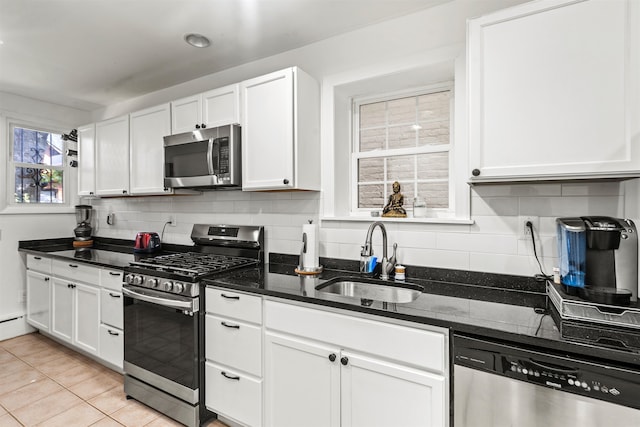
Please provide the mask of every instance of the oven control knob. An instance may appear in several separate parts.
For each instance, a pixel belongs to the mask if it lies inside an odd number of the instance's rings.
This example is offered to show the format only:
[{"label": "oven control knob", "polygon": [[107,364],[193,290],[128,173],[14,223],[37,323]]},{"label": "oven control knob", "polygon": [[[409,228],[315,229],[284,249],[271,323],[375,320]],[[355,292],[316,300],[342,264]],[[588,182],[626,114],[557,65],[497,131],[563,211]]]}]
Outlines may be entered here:
[{"label": "oven control knob", "polygon": [[127,274],[124,279],[127,284],[133,284],[133,279],[134,275],[132,274]]},{"label": "oven control knob", "polygon": [[163,285],[166,291],[171,291],[173,288],[173,282],[169,281],[165,281]]},{"label": "oven control knob", "polygon": [[148,280],[148,286],[150,287],[154,287],[154,288],[158,286],[159,284],[159,280],[154,278]]},{"label": "oven control knob", "polygon": [[181,283],[175,283],[173,289],[176,293],[182,293],[184,289],[184,285]]},{"label": "oven control knob", "polygon": [[134,276],[133,279],[133,283],[131,284],[137,285],[141,285],[144,281],[144,280],[143,276]]}]

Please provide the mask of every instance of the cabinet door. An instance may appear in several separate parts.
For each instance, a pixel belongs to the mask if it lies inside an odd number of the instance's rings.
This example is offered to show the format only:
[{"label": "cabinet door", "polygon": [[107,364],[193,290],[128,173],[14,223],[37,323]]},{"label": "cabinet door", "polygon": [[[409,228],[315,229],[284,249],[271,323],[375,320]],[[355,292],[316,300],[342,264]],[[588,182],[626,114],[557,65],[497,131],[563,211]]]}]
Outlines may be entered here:
[{"label": "cabinet door", "polygon": [[208,360],[240,370],[259,377],[262,375],[262,358],[260,357],[262,349],[262,331],[261,327],[234,320],[207,314],[205,318],[205,328],[206,332],[205,345],[205,355]]},{"label": "cabinet door", "polygon": [[342,384],[341,393],[342,427],[405,426],[445,426],[447,417],[445,394],[445,380],[443,376],[432,374],[382,360],[344,351],[341,355],[341,378]]},{"label": "cabinet door", "polygon": [[78,127],[78,194],[82,196],[95,195],[95,124],[85,125]]},{"label": "cabinet door", "polygon": [[240,102],[239,85],[235,84],[209,91],[202,94],[203,114],[203,121],[206,127],[214,127],[232,124],[240,124]]},{"label": "cabinet door", "polygon": [[557,178],[637,175],[640,170],[640,146],[632,141],[640,129],[640,39],[638,32],[640,3],[632,1],[604,1],[543,0],[528,3],[469,21],[468,33],[470,167],[478,175],[470,181]]},{"label": "cabinet door", "polygon": [[115,366],[121,369],[123,368],[124,352],[124,335],[122,330],[106,325],[100,325],[100,357]]},{"label": "cabinet door", "polygon": [[73,311],[74,307],[74,283],[63,279],[53,278],[51,290],[51,311],[51,327],[50,332],[54,335],[63,340],[71,343],[73,340],[73,323],[74,315]]},{"label": "cabinet door", "polygon": [[205,365],[205,404],[208,409],[243,425],[251,427],[262,427],[262,381],[224,366],[207,361]]},{"label": "cabinet door", "polygon": [[93,354],[99,354],[100,332],[100,292],[98,287],[81,284],[77,283],[74,289],[74,312],[75,310],[74,344],[86,351]]},{"label": "cabinet door", "polygon": [[130,169],[130,193],[140,195],[169,194],[170,192],[164,185],[164,136],[170,135],[170,106],[169,103],[130,114],[130,152],[131,156]]},{"label": "cabinet door", "polygon": [[126,195],[129,191],[129,115],[123,116],[97,123],[96,126],[96,193],[99,195]]},{"label": "cabinet door", "polygon": [[43,274],[32,271],[27,271],[27,322],[32,326],[40,330],[48,331],[50,323],[50,277]]},{"label": "cabinet door", "polygon": [[196,129],[196,125],[201,126],[202,122],[202,99],[200,94],[172,101],[171,104],[171,134],[177,134],[192,131]]},{"label": "cabinet door", "polygon": [[100,319],[102,323],[118,329],[123,329],[123,302],[122,293],[117,291],[106,289],[101,289],[100,306]]},{"label": "cabinet door", "polygon": [[294,154],[293,150],[294,140],[294,94],[293,69],[287,69],[243,82],[241,86],[243,115],[242,137],[243,177],[243,189],[288,189],[294,187]]},{"label": "cabinet door", "polygon": [[[340,426],[340,371],[339,350],[334,347],[300,339],[296,337],[267,332],[265,332],[265,425],[276,427],[316,426],[321,427]],[[400,425],[395,422],[389,425]]]}]

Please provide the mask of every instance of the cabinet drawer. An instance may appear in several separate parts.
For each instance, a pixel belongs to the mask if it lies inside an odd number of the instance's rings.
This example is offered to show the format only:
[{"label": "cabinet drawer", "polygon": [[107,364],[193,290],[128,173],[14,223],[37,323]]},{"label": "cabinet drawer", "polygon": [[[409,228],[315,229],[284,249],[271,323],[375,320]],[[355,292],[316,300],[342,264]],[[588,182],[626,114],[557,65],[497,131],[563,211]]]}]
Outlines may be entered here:
[{"label": "cabinet drawer", "polygon": [[40,272],[46,274],[51,274],[52,263],[52,259],[50,258],[37,255],[27,254],[27,268],[31,270]]},{"label": "cabinet drawer", "polygon": [[205,354],[207,359],[257,376],[261,376],[261,362],[262,340],[261,327],[208,314],[207,313],[205,321]]},{"label": "cabinet drawer", "polygon": [[205,385],[206,389],[205,402],[206,407],[212,411],[248,426],[257,427],[261,426],[262,403],[261,386],[262,381],[253,379],[215,364],[207,362],[205,366]]},{"label": "cabinet drawer", "polygon": [[206,312],[258,324],[262,323],[262,298],[241,293],[214,288],[207,287],[205,292],[206,298]]},{"label": "cabinet drawer", "polygon": [[115,366],[121,369],[123,368],[124,342],[124,332],[120,329],[111,327],[107,325],[101,324],[100,327],[100,357]]},{"label": "cabinet drawer", "polygon": [[122,290],[123,275],[123,271],[121,270],[100,269],[100,284],[102,287],[118,291]]},{"label": "cabinet drawer", "polygon": [[447,354],[447,331],[440,332],[430,331],[367,319],[271,301],[265,301],[265,326],[269,329],[276,330],[320,341],[331,343],[346,349],[356,350],[398,361],[435,372],[442,373],[448,369]]},{"label": "cabinet drawer", "polygon": [[123,304],[122,293],[107,289],[102,289],[101,292],[100,304],[101,316],[101,323],[117,328],[122,329],[123,327]]},{"label": "cabinet drawer", "polygon": [[99,268],[94,267],[73,261],[52,260],[52,274],[57,277],[66,278],[74,282],[82,282],[97,285],[99,284]]}]

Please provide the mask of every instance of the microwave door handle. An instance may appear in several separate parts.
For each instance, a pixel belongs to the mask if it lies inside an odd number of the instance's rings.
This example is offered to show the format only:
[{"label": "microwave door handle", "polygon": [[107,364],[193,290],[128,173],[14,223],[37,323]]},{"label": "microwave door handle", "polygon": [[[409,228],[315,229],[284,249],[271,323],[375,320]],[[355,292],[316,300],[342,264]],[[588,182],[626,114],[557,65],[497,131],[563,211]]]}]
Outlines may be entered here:
[{"label": "microwave door handle", "polygon": [[215,142],[216,141],[212,138],[208,140],[207,161],[209,175],[213,175],[215,174],[214,170],[213,159],[213,150]]},{"label": "microwave door handle", "polygon": [[[212,167],[212,171],[211,175],[213,175],[216,184],[219,184],[218,179],[220,171],[220,147],[219,138],[217,138],[212,140],[213,142],[211,161]],[[215,159],[216,161],[214,165],[213,161],[213,154],[215,151]]]}]

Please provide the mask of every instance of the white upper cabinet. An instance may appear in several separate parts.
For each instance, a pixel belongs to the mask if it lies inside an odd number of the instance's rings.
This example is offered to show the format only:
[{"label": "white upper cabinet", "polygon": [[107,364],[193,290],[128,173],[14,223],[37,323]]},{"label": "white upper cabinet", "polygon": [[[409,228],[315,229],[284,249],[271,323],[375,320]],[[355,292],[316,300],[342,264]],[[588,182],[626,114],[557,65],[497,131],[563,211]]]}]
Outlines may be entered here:
[{"label": "white upper cabinet", "polygon": [[170,135],[170,105],[166,103],[161,105],[136,112],[130,114],[130,195],[139,195],[168,194],[172,192],[164,186],[164,136]]},{"label": "white upper cabinet", "polygon": [[320,141],[319,137],[320,115],[319,85],[313,78],[296,67],[292,67],[245,81],[241,84],[242,116],[242,158],[243,190],[320,190]]},{"label": "white upper cabinet", "polygon": [[228,86],[208,91],[204,93],[184,98],[171,102],[171,134],[177,134],[191,131],[201,128],[214,127],[240,123],[240,105],[239,84],[234,84]]},{"label": "white upper cabinet", "polygon": [[78,127],[78,194],[81,196],[91,196],[95,194],[95,124],[93,124]]},{"label": "white upper cabinet", "polygon": [[468,21],[468,102],[470,162],[470,182],[479,182],[640,176],[640,3],[632,0],[538,0]]},{"label": "white upper cabinet", "polygon": [[108,196],[127,195],[129,192],[129,114],[96,123],[96,194]]}]

